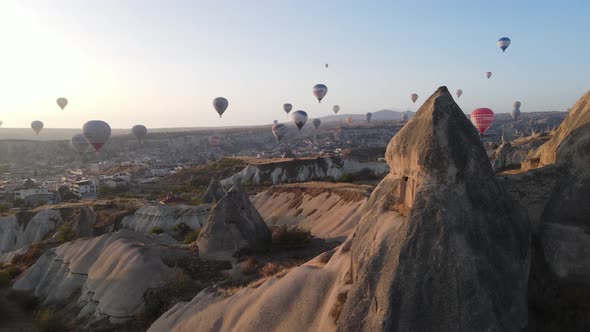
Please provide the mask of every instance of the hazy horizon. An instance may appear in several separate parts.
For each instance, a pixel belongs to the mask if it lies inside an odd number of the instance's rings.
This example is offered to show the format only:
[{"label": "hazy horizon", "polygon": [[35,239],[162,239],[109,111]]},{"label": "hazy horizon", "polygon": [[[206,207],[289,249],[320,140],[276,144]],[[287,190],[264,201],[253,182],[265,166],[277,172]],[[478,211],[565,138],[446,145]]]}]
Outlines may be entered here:
[{"label": "hazy horizon", "polygon": [[[100,119],[109,122],[113,128],[129,128],[138,122],[152,128],[176,128],[253,126],[288,120],[281,104],[289,102],[312,118],[330,115],[334,104],[341,105],[341,113],[356,114],[384,109],[415,111],[438,86],[445,85],[453,92],[460,87],[465,94],[456,101],[466,114],[476,107],[490,107],[497,113],[510,112],[514,100],[522,101],[522,112],[567,110],[590,86],[590,77],[583,71],[590,56],[590,47],[581,42],[589,38],[585,19],[590,13],[590,4],[583,1],[514,3],[506,0],[492,3],[422,1],[418,4],[382,1],[368,3],[299,1],[295,2],[260,1],[255,3],[224,1],[218,3],[186,1],[73,1],[57,0],[50,3],[43,1],[10,1],[0,4],[0,35],[8,46],[0,63],[0,84],[3,94],[0,98],[0,128],[28,128],[31,121],[42,120],[47,128],[80,128],[87,120]],[[229,99],[229,108],[220,120],[210,103],[218,95]],[[315,83],[325,83],[330,90],[321,105],[313,97],[311,91]],[[505,54],[497,48],[496,39],[509,36],[513,41]],[[68,97],[69,103],[63,112],[54,102],[59,97]],[[421,97],[412,105],[409,95],[415,92]],[[488,81],[484,76],[486,70],[494,73]]]}]

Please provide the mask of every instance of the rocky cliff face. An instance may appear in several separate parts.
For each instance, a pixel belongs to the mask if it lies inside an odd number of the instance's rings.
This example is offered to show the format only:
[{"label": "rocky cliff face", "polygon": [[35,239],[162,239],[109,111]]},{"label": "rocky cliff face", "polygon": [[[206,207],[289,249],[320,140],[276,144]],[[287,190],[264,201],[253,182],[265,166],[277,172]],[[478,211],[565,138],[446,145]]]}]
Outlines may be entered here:
[{"label": "rocky cliff face", "polygon": [[128,230],[122,230],[115,233],[87,239],[79,239],[62,245],[47,252],[17,280],[13,287],[18,290],[30,290],[46,304],[58,303],[76,296],[80,310],[78,318],[89,317],[93,320],[108,318],[113,322],[129,319],[143,309],[143,294],[147,288],[157,286],[164,275],[171,270],[162,261],[163,244],[170,244],[174,241],[165,235],[150,237]]},{"label": "rocky cliff face", "polygon": [[[527,325],[526,293],[529,238],[527,216],[512,205],[497,182],[479,137],[445,87],[441,87],[424,104],[416,114],[389,143],[386,156],[392,171],[374,191],[367,205],[367,215],[360,221],[351,249],[353,254],[354,284],[339,321],[339,330],[428,330],[435,326],[441,330],[519,330]],[[407,216],[402,219],[382,213],[388,209]]]},{"label": "rocky cliff face", "polygon": [[271,233],[264,221],[245,193],[238,187],[234,186],[228,193],[228,194],[217,203],[205,225],[199,235],[197,242],[200,257],[207,259],[224,260],[230,260],[236,253],[243,252],[266,252],[270,248],[271,238]]},{"label": "rocky cliff face", "polygon": [[187,331],[191,329],[236,330],[246,331],[271,330],[371,331],[377,330],[418,331],[434,329],[460,331],[487,330],[519,330],[527,326],[526,290],[529,254],[528,220],[526,214],[512,206],[495,178],[478,135],[446,89],[442,87],[428,99],[415,116],[391,141],[387,151],[391,172],[374,191],[366,204],[359,224],[353,235],[337,249],[290,271],[282,278],[272,278],[256,288],[247,288],[228,298],[210,289],[201,293],[188,304],[178,304],[156,322],[149,331]]},{"label": "rocky cliff face", "polygon": [[208,186],[208,187],[204,195],[202,196],[201,201],[204,203],[215,203],[224,197],[227,193],[226,191],[221,184],[217,179],[212,179]]},{"label": "rocky cliff face", "polygon": [[287,184],[274,186],[260,193],[251,199],[257,209],[268,225],[273,226],[297,226],[311,231],[314,236],[328,240],[345,240],[355,227],[360,219],[363,208],[372,190],[372,186],[322,182],[309,182],[305,183]]},{"label": "rocky cliff face", "polygon": [[237,183],[240,184],[278,184],[296,182],[305,182],[317,180],[339,179],[345,174],[358,172],[365,168],[369,169],[379,176],[385,175],[389,169],[386,163],[382,162],[373,162],[361,163],[357,161],[349,160],[345,160],[335,157],[328,157],[324,158],[283,159],[279,161],[264,163],[250,164],[241,171],[228,178],[221,180],[221,184],[227,187]]},{"label": "rocky cliff face", "polygon": [[212,208],[210,204],[205,204],[197,206],[174,205],[149,204],[140,208],[132,215],[123,218],[122,223],[122,227],[136,231],[145,233],[149,232],[152,228],[157,227],[162,229],[169,234],[176,225],[183,223],[193,229],[201,228],[205,223]]},{"label": "rocky cliff face", "polygon": [[551,326],[558,326],[565,330],[588,330],[590,326],[590,311],[587,300],[590,295],[590,263],[588,252],[590,252],[590,206],[588,202],[590,195],[590,111],[590,90],[577,101],[566,118],[557,130],[554,136],[534,153],[532,164],[536,162],[541,166],[545,166],[536,172],[541,172],[550,169],[560,169],[560,175],[549,189],[550,194],[543,208],[539,224],[534,237],[534,257],[531,271],[530,294],[533,322],[536,327]]}]

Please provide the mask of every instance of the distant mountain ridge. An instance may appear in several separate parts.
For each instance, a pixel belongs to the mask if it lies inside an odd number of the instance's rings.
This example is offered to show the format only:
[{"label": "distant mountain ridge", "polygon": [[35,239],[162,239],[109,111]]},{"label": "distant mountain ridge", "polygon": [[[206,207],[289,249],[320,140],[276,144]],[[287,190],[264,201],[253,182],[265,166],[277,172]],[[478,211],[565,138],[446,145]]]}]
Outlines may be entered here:
[{"label": "distant mountain ridge", "polygon": [[[400,120],[402,118],[402,114],[406,111],[386,110],[379,110],[381,111],[372,112],[372,121]],[[341,113],[341,114],[325,116],[319,118],[324,123],[340,121],[341,120],[346,120],[346,118],[350,117],[354,120],[366,120],[366,113],[362,114],[351,114]]]}]

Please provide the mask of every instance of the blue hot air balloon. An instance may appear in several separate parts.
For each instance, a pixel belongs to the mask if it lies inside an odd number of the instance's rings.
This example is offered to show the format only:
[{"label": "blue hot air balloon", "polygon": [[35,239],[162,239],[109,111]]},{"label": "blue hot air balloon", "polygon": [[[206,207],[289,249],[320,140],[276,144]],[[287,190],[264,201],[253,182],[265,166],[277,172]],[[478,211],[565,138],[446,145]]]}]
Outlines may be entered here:
[{"label": "blue hot air balloon", "polygon": [[507,49],[511,42],[511,40],[507,37],[501,37],[497,42],[498,47],[500,47],[504,53],[506,49]]}]

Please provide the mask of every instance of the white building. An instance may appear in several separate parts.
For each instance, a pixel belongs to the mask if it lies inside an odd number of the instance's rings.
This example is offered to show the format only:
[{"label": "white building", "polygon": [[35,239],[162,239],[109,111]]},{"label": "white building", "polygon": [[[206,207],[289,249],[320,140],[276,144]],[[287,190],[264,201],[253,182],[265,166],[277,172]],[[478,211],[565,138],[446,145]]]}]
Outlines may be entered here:
[{"label": "white building", "polygon": [[54,197],[54,193],[45,188],[32,188],[30,189],[24,189],[18,190],[13,192],[14,199],[21,199],[28,203],[33,202],[47,202],[52,201]]},{"label": "white building", "polygon": [[96,198],[98,186],[96,180],[92,179],[84,180],[74,182],[72,190],[74,194],[82,198]]}]

